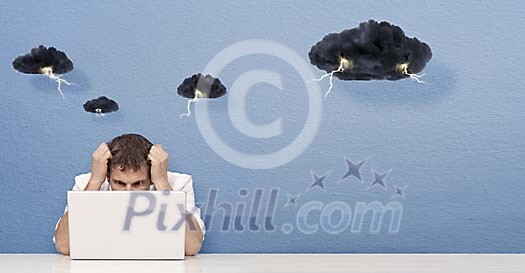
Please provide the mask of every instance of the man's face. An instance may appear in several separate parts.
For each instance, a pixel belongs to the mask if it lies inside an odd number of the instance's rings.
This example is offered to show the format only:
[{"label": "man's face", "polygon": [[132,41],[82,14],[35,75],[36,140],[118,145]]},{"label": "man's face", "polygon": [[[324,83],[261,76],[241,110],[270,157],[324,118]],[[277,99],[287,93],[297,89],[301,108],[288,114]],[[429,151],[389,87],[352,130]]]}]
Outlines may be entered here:
[{"label": "man's face", "polygon": [[139,171],[135,171],[131,168],[127,168],[124,172],[117,167],[112,167],[108,180],[110,184],[112,190],[117,191],[142,190],[149,190],[151,183],[152,183],[149,177],[149,169],[147,165],[143,165]]}]

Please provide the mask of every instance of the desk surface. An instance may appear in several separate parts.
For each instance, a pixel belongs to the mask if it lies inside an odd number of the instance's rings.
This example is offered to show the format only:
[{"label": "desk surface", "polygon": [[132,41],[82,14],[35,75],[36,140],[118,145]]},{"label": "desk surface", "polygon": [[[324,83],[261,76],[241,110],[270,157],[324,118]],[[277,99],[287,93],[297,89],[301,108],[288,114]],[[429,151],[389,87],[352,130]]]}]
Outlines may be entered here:
[{"label": "desk surface", "polygon": [[52,254],[35,255],[31,254],[1,254],[0,259],[0,272],[13,273],[35,273],[46,272],[53,273],[72,272],[76,273],[115,272],[136,273],[151,272],[168,272],[172,273],[193,272],[226,272],[230,273],[239,272],[314,272],[354,272],[365,273],[369,272],[412,273],[437,272],[441,273],[458,272],[480,273],[491,272],[503,273],[518,272],[525,273],[525,254],[484,254],[480,255],[464,254],[361,254],[202,254],[192,257],[188,257],[183,261],[150,261],[144,260],[112,261],[104,260],[72,261],[69,257]]}]

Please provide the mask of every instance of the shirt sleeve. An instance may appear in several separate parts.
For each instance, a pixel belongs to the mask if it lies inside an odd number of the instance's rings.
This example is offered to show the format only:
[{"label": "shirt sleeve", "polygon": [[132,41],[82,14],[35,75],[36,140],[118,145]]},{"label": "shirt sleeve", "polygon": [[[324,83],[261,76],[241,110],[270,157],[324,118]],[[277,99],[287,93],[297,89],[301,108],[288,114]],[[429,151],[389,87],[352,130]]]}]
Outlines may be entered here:
[{"label": "shirt sleeve", "polygon": [[200,208],[195,205],[195,198],[193,186],[193,181],[192,176],[189,176],[189,177],[187,181],[181,189],[182,190],[186,192],[186,209],[196,220],[203,233],[203,239],[206,232],[206,229],[203,221],[201,218],[201,213]]},{"label": "shirt sleeve", "polygon": [[[76,176],[74,181],[75,181],[72,191],[83,191],[87,185],[86,178],[89,179],[90,174],[85,174],[83,175]],[[55,231],[54,233],[55,235],[57,229],[59,224],[62,217],[67,211],[67,202],[63,213],[59,218],[56,223],[55,227]],[[56,243],[56,241],[55,236],[54,234],[52,239],[52,240],[55,245]]]}]

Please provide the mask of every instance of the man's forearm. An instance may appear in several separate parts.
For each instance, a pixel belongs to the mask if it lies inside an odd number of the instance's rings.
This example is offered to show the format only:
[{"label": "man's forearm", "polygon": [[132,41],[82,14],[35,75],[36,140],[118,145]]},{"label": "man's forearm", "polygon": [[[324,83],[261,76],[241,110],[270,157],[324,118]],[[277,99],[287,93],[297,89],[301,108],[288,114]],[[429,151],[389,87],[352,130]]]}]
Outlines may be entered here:
[{"label": "man's forearm", "polygon": [[165,191],[163,190],[171,191],[173,190],[171,186],[167,180],[163,180],[161,181],[152,181],[154,185],[156,190],[159,191]]},{"label": "man's forearm", "polygon": [[187,217],[185,241],[185,254],[189,256],[193,256],[199,252],[201,248],[203,239],[203,232],[194,216],[190,214],[187,214],[191,217]]},{"label": "man's forearm", "polygon": [[101,182],[90,179],[85,189],[83,190],[88,191],[99,191],[101,186],[104,181]]},{"label": "man's forearm", "polygon": [[69,255],[69,231],[68,216],[68,212],[66,212],[61,218],[55,234],[55,239],[56,243],[55,247],[58,252],[64,255]]}]

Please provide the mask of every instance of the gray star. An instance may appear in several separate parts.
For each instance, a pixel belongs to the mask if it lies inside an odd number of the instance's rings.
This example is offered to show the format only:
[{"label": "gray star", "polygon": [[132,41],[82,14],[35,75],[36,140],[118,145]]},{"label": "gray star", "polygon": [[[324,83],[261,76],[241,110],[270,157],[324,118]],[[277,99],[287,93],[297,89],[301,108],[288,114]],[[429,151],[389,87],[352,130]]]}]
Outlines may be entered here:
[{"label": "gray star", "polygon": [[374,176],[374,180],[367,189],[368,190],[374,186],[374,185],[378,184],[384,188],[386,191],[387,189],[387,188],[385,180],[386,176],[392,171],[392,169],[386,172],[387,173],[380,174],[373,170],[372,169]]},{"label": "gray star", "polygon": [[331,171],[328,172],[321,176],[319,176],[315,173],[312,171],[311,170],[311,174],[314,182],[308,187],[306,191],[307,191],[313,188],[314,187],[319,187],[326,191],[324,184],[324,179],[329,175]]},{"label": "gray star", "polygon": [[286,204],[283,206],[286,207],[290,205],[297,206],[296,201],[300,195],[301,194],[294,195],[287,193],[287,196],[288,200]]},{"label": "gray star", "polygon": [[339,184],[340,183],[345,179],[350,176],[353,176],[363,183],[360,170],[363,165],[371,158],[369,157],[363,160],[356,164],[355,165],[352,161],[345,157],[345,161],[347,166],[347,171],[337,183]]},{"label": "gray star", "polygon": [[395,185],[394,184],[395,190],[395,192],[393,196],[392,195],[392,199],[398,196],[399,196],[403,199],[405,199],[404,191],[405,191],[407,187],[408,189],[408,185],[406,185],[403,187],[399,187]]}]

